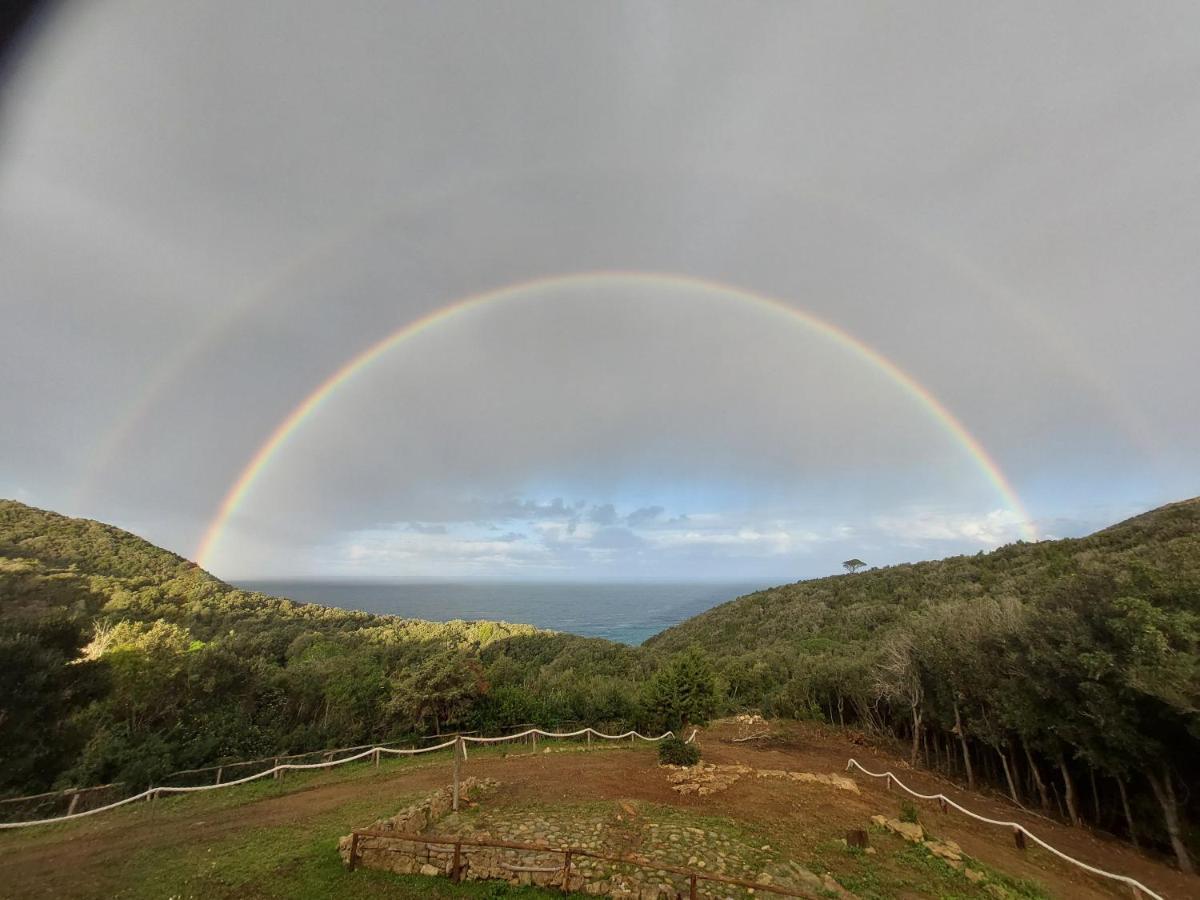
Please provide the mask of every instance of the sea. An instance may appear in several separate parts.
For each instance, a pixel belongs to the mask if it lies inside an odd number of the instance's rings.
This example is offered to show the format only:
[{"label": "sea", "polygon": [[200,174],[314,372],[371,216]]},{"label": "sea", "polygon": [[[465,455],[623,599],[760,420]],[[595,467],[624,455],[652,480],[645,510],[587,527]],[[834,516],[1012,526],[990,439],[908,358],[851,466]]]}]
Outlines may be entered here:
[{"label": "sea", "polygon": [[337,608],[437,621],[462,620],[501,620],[636,645],[665,629],[724,602],[768,586],[743,582],[572,582],[558,581],[524,582],[491,580],[341,579],[268,579],[237,581],[237,587]]}]

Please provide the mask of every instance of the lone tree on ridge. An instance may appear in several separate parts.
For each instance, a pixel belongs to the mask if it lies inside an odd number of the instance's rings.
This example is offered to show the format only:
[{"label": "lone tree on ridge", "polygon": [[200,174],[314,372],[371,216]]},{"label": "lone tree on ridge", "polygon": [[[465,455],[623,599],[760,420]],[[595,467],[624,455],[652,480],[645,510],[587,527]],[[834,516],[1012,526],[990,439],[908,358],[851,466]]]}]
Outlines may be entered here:
[{"label": "lone tree on ridge", "polygon": [[849,573],[855,573],[858,569],[866,566],[865,562],[857,558],[853,558],[843,562],[842,565]]}]

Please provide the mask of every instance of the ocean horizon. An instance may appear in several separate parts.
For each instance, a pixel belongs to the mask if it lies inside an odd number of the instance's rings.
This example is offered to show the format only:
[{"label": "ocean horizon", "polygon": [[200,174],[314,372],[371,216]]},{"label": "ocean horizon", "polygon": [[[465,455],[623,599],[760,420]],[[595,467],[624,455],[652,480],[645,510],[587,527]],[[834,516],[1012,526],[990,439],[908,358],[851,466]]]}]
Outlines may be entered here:
[{"label": "ocean horizon", "polygon": [[231,583],[242,588],[324,606],[434,621],[465,620],[500,620],[634,645],[701,612],[770,585],[740,581],[678,581],[660,580],[630,581],[516,581],[487,579],[383,578],[326,577],[322,578],[265,578],[237,580]]}]

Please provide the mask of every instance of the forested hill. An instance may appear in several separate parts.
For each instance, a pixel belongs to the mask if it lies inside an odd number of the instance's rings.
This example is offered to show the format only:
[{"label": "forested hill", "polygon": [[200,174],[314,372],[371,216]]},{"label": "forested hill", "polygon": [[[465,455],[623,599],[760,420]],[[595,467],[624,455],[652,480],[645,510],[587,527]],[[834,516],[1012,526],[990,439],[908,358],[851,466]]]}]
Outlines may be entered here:
[{"label": "forested hill", "polygon": [[1161,508],[1085,538],[1010,545],[993,552],[801,582],[742,597],[668,630],[638,648],[499,622],[423,622],[304,604],[232,588],[187,561],[117,529],[0,500],[0,794],[115,781],[144,786],[175,770],[290,752],[408,737],[451,728],[501,729],[529,722],[661,729],[726,711],[757,708],[771,715],[824,719],[906,742],[912,760],[973,783],[985,780],[1025,803],[1173,848],[1182,862],[1199,841],[1186,822],[1200,820],[1200,722],[1200,499]]},{"label": "forested hill", "polygon": [[505,637],[540,633],[532,626],[493,622],[465,623],[433,623],[331,608],[234,588],[187,560],[116,527],[91,520],[72,518],[9,500],[0,500],[0,621],[23,623],[53,614],[81,623],[118,618],[150,622],[162,620],[186,626],[194,637],[205,640],[241,626],[274,630],[276,643],[309,628],[326,633],[345,633],[368,629],[406,639],[448,639],[475,646]]},{"label": "forested hill", "polygon": [[122,782],[145,785],[171,771],[220,762],[412,736],[449,728],[498,728],[531,721],[548,724],[576,718],[624,724],[644,719],[639,691],[651,669],[644,654],[623,645],[500,622],[430,622],[330,608],[232,588],[191,563],[120,529],[0,500],[0,794],[29,793],[52,786]]},{"label": "forested hill", "polygon": [[1107,578],[1112,588],[1127,587],[1150,591],[1169,606],[1200,613],[1196,590],[1200,581],[1200,497],[1157,508],[1083,538],[1012,544],[988,553],[873,569],[852,575],[838,575],[771,588],[727,602],[648,639],[646,646],[667,651],[698,643],[721,656],[737,656],[737,666],[775,648],[794,651],[833,650],[830,641],[845,645],[874,644],[879,633],[940,606],[955,606],[980,599],[1032,601],[1065,583]]},{"label": "forested hill", "polygon": [[1189,838],[1183,813],[1200,807],[1200,674],[1200,498],[1166,506],[1080,539],[1019,543],[989,553],[885,568],[782,586],[736,599],[674,627],[646,642],[651,652],[666,653],[697,644],[710,654],[722,679],[728,704],[758,706],[778,715],[815,716],[897,735],[909,744],[912,762],[940,765],[971,782],[983,777],[1027,801],[1031,791],[1042,805],[1128,833],[1137,825],[1182,855]]}]

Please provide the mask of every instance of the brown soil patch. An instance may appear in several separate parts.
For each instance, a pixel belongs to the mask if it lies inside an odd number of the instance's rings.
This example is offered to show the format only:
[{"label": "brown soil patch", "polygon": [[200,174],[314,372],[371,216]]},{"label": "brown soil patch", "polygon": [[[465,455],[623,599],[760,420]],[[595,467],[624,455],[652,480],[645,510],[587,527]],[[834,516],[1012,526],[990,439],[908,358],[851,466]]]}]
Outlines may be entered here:
[{"label": "brown soil patch", "polygon": [[[470,755],[464,771],[503,782],[488,803],[518,805],[640,800],[708,816],[728,817],[754,827],[802,862],[815,844],[867,826],[873,814],[897,815],[900,792],[888,793],[882,782],[851,772],[861,795],[825,785],[746,776],[727,790],[709,796],[679,795],[656,763],[652,748],[619,751],[530,753],[517,750],[507,758]],[[16,836],[11,842],[0,836],[0,853],[4,853],[5,885],[10,896],[98,896],[129,853],[213,840],[245,829],[301,823],[352,801],[393,793],[399,798],[435,789],[449,783],[450,762],[440,759],[414,768],[371,774],[345,781],[311,784],[289,792],[222,809],[204,810],[194,819],[146,814],[105,818],[104,813],[69,831]],[[776,734],[770,741],[731,742],[744,731],[733,724],[719,724],[699,734],[705,762],[761,769],[842,774],[851,755],[872,771],[892,770],[914,789],[929,793],[941,791],[979,814],[1020,822],[1057,848],[1084,861],[1137,879],[1169,898],[1200,897],[1200,878],[1184,875],[1122,843],[1027,814],[1002,801],[961,791],[930,773],[910,770],[902,761],[879,750],[852,743],[835,730],[796,724],[772,727]],[[957,841],[964,852],[1012,876],[1035,879],[1055,896],[1074,898],[1129,897],[1128,889],[1112,886],[1042,852],[1018,851],[1006,830],[970,820],[954,811],[942,815],[933,803],[915,801],[926,830],[940,839]],[[346,821],[346,829],[367,823]]]}]

